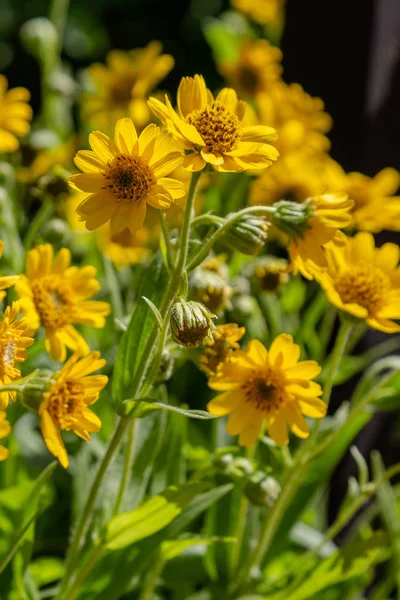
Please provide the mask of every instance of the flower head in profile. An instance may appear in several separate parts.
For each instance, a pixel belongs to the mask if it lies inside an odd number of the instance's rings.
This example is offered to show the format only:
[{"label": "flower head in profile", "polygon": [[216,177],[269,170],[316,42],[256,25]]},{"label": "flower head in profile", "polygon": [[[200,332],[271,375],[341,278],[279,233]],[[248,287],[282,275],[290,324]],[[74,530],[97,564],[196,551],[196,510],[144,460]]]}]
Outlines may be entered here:
[{"label": "flower head in profile", "polygon": [[[5,411],[0,411],[0,440],[6,437],[11,433],[11,428],[10,423],[6,420],[6,416],[7,416]],[[0,444],[0,461],[4,461],[9,455],[9,450]]]},{"label": "flower head in profile", "polygon": [[239,55],[236,61],[232,62],[225,62],[220,65],[219,69],[230,85],[237,91],[240,96],[247,98],[253,98],[258,94],[267,91],[279,78],[282,72],[282,68],[280,63],[282,59],[282,54],[279,48],[271,45],[267,40],[261,39],[249,41],[241,45]]},{"label": "flower head in profile", "polygon": [[162,131],[154,124],[150,125],[138,136],[134,125],[131,119],[125,118],[118,121],[115,127],[114,141],[99,131],[90,134],[89,139],[92,151],[78,151],[74,162],[83,173],[71,177],[69,181],[72,188],[86,193],[86,198],[76,209],[81,221],[84,221],[88,230],[94,230],[109,221],[112,233],[119,233],[128,227],[133,234],[142,227],[146,214],[147,205],[160,209],[168,209],[175,199],[185,195],[185,188],[182,183],[166,176],[182,163],[183,156],[170,134],[166,131]]},{"label": "flower head in profile", "polygon": [[[12,307],[8,306],[5,310],[3,317],[0,322],[0,385],[6,385],[21,377],[21,373],[16,364],[23,362],[27,359],[27,354],[26,349],[34,343],[28,321],[25,317],[16,318],[20,312],[20,307],[18,302],[13,302]],[[0,393],[0,408],[7,408],[10,397],[14,402],[16,399],[16,391],[4,391]]]},{"label": "flower head in profile", "polygon": [[149,105],[156,115],[168,128],[188,152],[185,157],[184,166],[193,171],[199,171],[209,164],[219,171],[242,171],[252,169],[260,170],[270,165],[278,156],[278,151],[269,143],[276,139],[276,133],[273,128],[265,126],[244,126],[242,122],[246,109],[246,104],[239,100],[235,91],[229,88],[223,88],[215,98],[207,87],[202,75],[195,75],[195,77],[186,77],[181,80],[177,95],[178,113],[174,109],[166,95],[165,104],[154,98],[150,98]]},{"label": "flower head in profile", "polygon": [[209,380],[209,385],[212,389],[224,392],[208,403],[207,410],[217,416],[230,415],[227,425],[227,432],[232,435],[239,435],[239,443],[247,448],[257,441],[265,422],[267,423],[269,435],[278,445],[288,445],[287,423],[295,435],[301,438],[308,438],[309,431],[303,415],[315,418],[320,418],[326,415],[326,404],[318,397],[323,393],[320,385],[311,380],[322,371],[315,361],[299,361],[300,347],[294,343],[291,335],[281,334],[274,341],[268,351],[257,339],[249,342],[245,351],[239,350],[232,351],[218,368],[217,374]]},{"label": "flower head in profile", "polygon": [[31,107],[28,103],[30,99],[30,94],[27,89],[20,87],[7,90],[8,84],[6,77],[0,74],[0,153],[7,152],[15,152],[19,147],[19,142],[18,138],[25,136],[30,130],[30,124],[33,114]]},{"label": "flower head in profile", "polygon": [[[8,275],[6,276],[0,276],[0,301],[1,301],[5,298],[6,294],[5,290],[14,285],[19,280],[19,276],[17,275]],[[0,240],[0,258],[2,257],[4,249],[4,242]]]},{"label": "flower head in profile", "polygon": [[162,54],[162,44],[157,41],[152,41],[144,48],[135,49],[129,52],[113,50],[107,54],[105,65],[98,63],[91,65],[88,70],[89,79],[93,89],[83,94],[81,101],[83,117],[93,126],[104,129],[108,132],[112,131],[116,121],[120,118],[128,115],[133,121],[137,127],[141,128],[149,123],[151,113],[147,105],[146,97],[170,71],[174,65],[174,58],[167,54]]},{"label": "flower head in profile", "polygon": [[66,348],[86,354],[90,351],[87,343],[74,326],[75,324],[86,325],[101,328],[105,326],[105,318],[110,312],[110,306],[107,302],[89,300],[100,289],[99,282],[95,279],[96,269],[92,266],[86,266],[82,267],[70,266],[71,256],[69,249],[63,248],[54,256],[52,247],[49,243],[35,247],[27,253],[26,276],[21,276],[15,289],[19,295],[21,309],[28,318],[30,326],[36,331],[41,324],[44,328],[46,349],[53,359],[62,362],[66,359]]},{"label": "flower head in profile", "polygon": [[351,197],[354,201],[354,206],[352,211],[353,219],[353,224],[357,229],[374,233],[378,233],[384,229],[392,231],[400,231],[400,196],[396,195],[400,186],[400,173],[392,168],[385,168],[379,172],[372,178],[357,172],[350,173],[346,175],[343,172],[343,182],[341,189]]},{"label": "flower head in profile", "polygon": [[300,271],[305,278],[312,279],[316,270],[327,268],[327,260],[325,250],[326,245],[330,242],[341,244],[345,235],[339,230],[346,227],[352,222],[351,211],[354,202],[345,195],[331,194],[325,194],[309,199],[309,207],[313,215],[307,223],[307,227],[299,236],[293,237],[290,242],[289,252],[295,274]]},{"label": "flower head in profile", "polygon": [[200,360],[200,369],[205,372],[208,376],[212,376],[216,374],[218,366],[223,362],[231,351],[240,348],[238,341],[245,335],[245,327],[239,327],[236,323],[229,323],[215,327],[213,334],[213,340],[207,339]]},{"label": "flower head in profile", "polygon": [[273,21],[277,18],[284,5],[284,0],[257,0],[256,2],[253,0],[231,0],[232,7],[242,12],[255,22],[264,25]]},{"label": "flower head in profile", "polygon": [[97,401],[100,393],[107,384],[109,378],[104,375],[93,375],[94,372],[102,368],[105,364],[105,360],[100,358],[100,352],[93,352],[83,358],[79,358],[79,354],[75,353],[64,365],[48,389],[45,393],[39,408],[40,424],[44,440],[48,449],[60,462],[63,467],[67,469],[69,462],[67,452],[61,436],[61,430],[72,431],[86,441],[90,441],[90,433],[99,431],[101,424],[100,419],[90,410],[89,406]]},{"label": "flower head in profile", "polygon": [[328,269],[316,276],[326,293],[329,300],[340,309],[366,322],[370,327],[388,333],[400,332],[400,326],[392,320],[400,320],[400,269],[399,265],[400,249],[396,244],[387,243],[379,248],[375,248],[374,238],[369,232],[360,232],[353,238],[345,238],[343,245],[339,246],[330,243],[327,249]]}]

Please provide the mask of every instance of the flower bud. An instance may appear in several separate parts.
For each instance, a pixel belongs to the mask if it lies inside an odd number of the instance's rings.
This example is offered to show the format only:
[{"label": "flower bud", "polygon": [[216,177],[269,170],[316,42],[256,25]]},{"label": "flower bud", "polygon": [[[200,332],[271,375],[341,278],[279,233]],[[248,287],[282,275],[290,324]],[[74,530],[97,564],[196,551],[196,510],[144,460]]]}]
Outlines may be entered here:
[{"label": "flower bud", "polygon": [[43,17],[37,17],[29,20],[25,22],[20,31],[21,39],[26,49],[34,56],[41,61],[44,60],[55,60],[53,56],[57,56],[58,42],[59,44],[57,30],[51,21]]},{"label": "flower bud", "polygon": [[174,304],[171,310],[170,322],[172,339],[178,344],[190,348],[201,346],[208,339],[212,339],[212,333],[214,326],[212,319],[217,317],[203,305],[197,302],[180,300]]},{"label": "flower bud", "polygon": [[43,399],[43,395],[51,384],[51,377],[53,376],[53,372],[49,370],[38,370],[19,380],[18,389],[18,397],[22,405],[26,407],[29,411],[37,412],[39,411],[39,407]]},{"label": "flower bud", "polygon": [[256,295],[263,292],[269,292],[274,293],[278,291],[280,287],[288,282],[288,262],[284,259],[271,256],[263,256],[253,262],[248,273],[251,289],[253,294]]},{"label": "flower bud", "polygon": [[246,255],[256,255],[267,241],[268,223],[261,217],[251,214],[244,214],[241,218],[237,220],[224,236],[223,240],[231,249],[236,250]]},{"label": "flower bud", "polygon": [[250,502],[256,506],[272,506],[280,494],[281,488],[277,481],[260,470],[250,477],[244,488],[244,493]]},{"label": "flower bud", "polygon": [[282,200],[274,204],[275,211],[272,216],[272,223],[283,232],[293,237],[302,237],[305,230],[309,228],[309,222],[313,215],[313,209],[311,204],[308,200],[302,203],[298,203],[285,200]]},{"label": "flower bud", "polygon": [[201,268],[196,270],[190,281],[190,284],[193,294],[195,300],[204,304],[214,313],[218,315],[222,314],[226,308],[231,307],[230,298],[232,294],[232,289],[221,276],[214,272]]}]

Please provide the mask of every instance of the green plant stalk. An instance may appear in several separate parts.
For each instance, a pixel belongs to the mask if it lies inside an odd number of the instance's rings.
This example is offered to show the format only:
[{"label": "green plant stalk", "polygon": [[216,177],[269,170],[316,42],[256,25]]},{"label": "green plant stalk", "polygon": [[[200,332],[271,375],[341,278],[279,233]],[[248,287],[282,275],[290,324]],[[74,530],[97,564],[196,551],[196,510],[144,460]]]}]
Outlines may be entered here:
[{"label": "green plant stalk", "polygon": [[272,293],[265,293],[258,295],[257,300],[266,321],[270,343],[282,332],[281,315],[281,309],[277,295]]},{"label": "green plant stalk", "polygon": [[29,250],[29,249],[38,242],[37,238],[40,231],[43,226],[49,219],[53,215],[55,208],[54,201],[50,198],[45,198],[36,214],[28,229],[24,239],[24,246],[25,250]]},{"label": "green plant stalk", "polygon": [[162,235],[165,245],[167,260],[167,268],[170,269],[173,264],[173,255],[171,243],[168,230],[168,227],[165,215],[163,211],[159,210],[158,212]]},{"label": "green plant stalk", "polygon": [[49,16],[49,20],[53,23],[57,31],[59,42],[60,51],[61,50],[68,13],[69,5],[69,0],[52,0],[50,8]]},{"label": "green plant stalk", "polygon": [[18,535],[14,543],[11,547],[7,553],[2,559],[0,563],[0,574],[2,573],[10,561],[11,561],[18,549],[21,541],[23,537],[43,509],[43,505],[39,505],[39,506],[35,513],[31,517],[22,529]]},{"label": "green plant stalk", "polygon": [[124,308],[119,286],[117,278],[115,272],[114,267],[112,263],[108,257],[104,256],[103,259],[104,267],[108,289],[111,297],[111,301],[114,318],[122,320],[124,316]]},{"label": "green plant stalk", "polygon": [[331,356],[328,372],[324,386],[323,400],[328,406],[330,400],[335,377],[342,359],[345,353],[350,336],[353,329],[353,324],[348,321],[343,321],[340,325]]},{"label": "green plant stalk", "polygon": [[123,471],[115,504],[113,511],[113,515],[118,514],[123,506],[124,501],[129,482],[134,460],[135,445],[135,429],[139,424],[136,419],[132,419],[128,428],[127,445],[126,443],[124,462]]},{"label": "green plant stalk", "polygon": [[155,561],[148,575],[138,598],[138,600],[150,600],[152,597],[157,584],[157,582],[162,572],[165,565],[165,561],[160,554]]},{"label": "green plant stalk", "polygon": [[104,549],[102,544],[96,544],[90,549],[86,558],[75,574],[75,576],[71,586],[67,589],[64,596],[66,600],[75,600],[81,590],[81,587],[91,570],[101,555]]},{"label": "green plant stalk", "polygon": [[[76,525],[72,540],[67,553],[65,574],[61,586],[59,600],[63,600],[65,591],[77,562],[79,553],[82,547],[89,528],[93,512],[104,476],[108,467],[118,448],[123,435],[134,415],[121,418],[108,446],[107,450],[98,468],[96,476],[90,489],[86,503]],[[163,305],[161,313],[165,323],[174,299],[179,291],[182,274],[186,265],[191,218],[197,185],[201,172],[192,174],[192,179],[187,199],[185,217],[181,233],[181,239],[179,257]],[[137,397],[141,390],[142,377],[147,373],[149,364],[153,357],[154,346],[158,336],[158,323],[155,323],[143,355],[143,360],[138,369],[140,373],[136,375],[133,389],[134,393],[132,397]]]}]

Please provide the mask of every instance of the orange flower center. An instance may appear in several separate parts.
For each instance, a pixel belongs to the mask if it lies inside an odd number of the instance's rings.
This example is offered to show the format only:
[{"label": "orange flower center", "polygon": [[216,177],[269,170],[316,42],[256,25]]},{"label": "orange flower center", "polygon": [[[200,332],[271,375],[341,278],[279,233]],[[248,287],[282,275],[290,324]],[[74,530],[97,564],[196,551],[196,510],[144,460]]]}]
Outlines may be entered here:
[{"label": "orange flower center", "polygon": [[64,381],[66,382],[53,384],[49,390],[44,396],[44,403],[43,408],[48,411],[54,422],[63,430],[70,430],[76,424],[86,407],[84,400],[84,387],[82,383],[74,381]]},{"label": "orange flower center", "polygon": [[112,194],[117,201],[126,202],[132,202],[136,203],[148,196],[155,182],[151,168],[139,157],[134,157],[123,154],[119,154],[111,161],[109,161],[104,171],[104,176],[108,183],[103,187]]},{"label": "orange flower center", "polygon": [[73,314],[73,304],[71,290],[67,282],[63,281],[56,275],[52,274],[36,280],[31,283],[31,287],[33,295],[34,304],[45,329],[54,331],[71,322]]},{"label": "orange flower center", "polygon": [[186,121],[194,126],[202,137],[205,144],[207,152],[218,153],[229,152],[236,148],[240,139],[240,122],[238,117],[227,109],[221,103],[214,101],[204,109],[194,111],[187,117]]},{"label": "orange flower center", "polygon": [[351,270],[346,271],[335,280],[335,288],[344,304],[354,303],[368,310],[368,314],[374,314],[384,306],[386,302],[386,296],[390,289],[390,282],[388,277],[383,271],[376,267],[366,264],[362,264],[351,268]]},{"label": "orange flower center", "polygon": [[274,372],[271,369],[266,372],[253,372],[253,375],[246,380],[242,386],[244,392],[246,397],[246,401],[252,404],[258,409],[267,412],[279,409],[285,398],[282,378],[278,373]]}]

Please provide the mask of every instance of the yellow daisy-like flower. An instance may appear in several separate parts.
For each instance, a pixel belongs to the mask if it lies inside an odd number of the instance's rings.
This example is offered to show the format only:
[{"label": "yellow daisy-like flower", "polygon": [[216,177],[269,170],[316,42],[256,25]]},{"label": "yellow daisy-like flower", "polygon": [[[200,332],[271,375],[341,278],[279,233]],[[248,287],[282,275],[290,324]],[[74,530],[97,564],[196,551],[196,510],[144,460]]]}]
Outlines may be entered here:
[{"label": "yellow daisy-like flower", "polygon": [[[11,428],[10,424],[6,419],[6,412],[0,410],[0,440],[6,437],[11,433]],[[0,444],[0,461],[4,461],[9,455],[9,450]]]},{"label": "yellow daisy-like flower", "polygon": [[300,348],[288,334],[281,334],[274,341],[268,351],[257,339],[249,342],[245,351],[239,350],[233,351],[219,367],[217,374],[209,380],[209,385],[212,389],[224,392],[209,403],[207,408],[213,415],[222,416],[231,413],[227,425],[227,432],[231,435],[239,435],[239,443],[246,447],[253,445],[258,439],[265,421],[267,422],[269,435],[278,445],[288,445],[287,423],[295,435],[301,438],[308,438],[309,431],[303,415],[319,419],[326,415],[327,406],[319,397],[323,393],[320,385],[311,380],[322,371],[317,362],[309,360],[299,362]]},{"label": "yellow daisy-like flower", "polygon": [[[9,275],[7,276],[0,276],[0,301],[1,301],[5,298],[6,294],[5,290],[14,285],[19,280],[19,276],[17,275]],[[0,240],[0,258],[2,257],[4,249],[4,242]]]},{"label": "yellow daisy-like flower", "polygon": [[71,177],[69,181],[71,188],[87,193],[87,197],[76,209],[81,221],[85,221],[87,230],[94,230],[109,221],[112,233],[118,233],[128,227],[133,234],[142,227],[146,214],[147,205],[160,209],[168,209],[174,200],[185,195],[185,188],[182,183],[166,176],[182,163],[183,157],[171,135],[166,130],[162,131],[154,124],[149,125],[138,137],[135,127],[131,119],[125,118],[118,121],[115,127],[114,141],[99,131],[90,134],[89,141],[92,151],[79,151],[75,158],[75,164],[83,173]]},{"label": "yellow daisy-like flower", "polygon": [[231,0],[232,7],[242,12],[256,22],[263,25],[269,23],[277,18],[284,5],[284,0],[257,0],[256,2],[253,0]]},{"label": "yellow daisy-like flower", "polygon": [[136,126],[141,128],[149,122],[151,114],[147,105],[146,97],[170,71],[174,65],[174,58],[167,54],[162,54],[162,45],[157,41],[152,41],[147,47],[126,52],[114,50],[109,53],[106,58],[106,65],[96,63],[89,67],[88,73],[94,87],[93,91],[85,93],[82,97],[82,110],[84,119],[89,121],[92,125],[111,132],[116,120],[127,115],[132,119]]},{"label": "yellow daisy-like flower", "polygon": [[100,358],[100,352],[92,352],[81,360],[78,353],[74,354],[64,365],[49,388],[44,394],[43,400],[39,408],[40,424],[44,440],[48,449],[60,462],[63,467],[67,468],[69,464],[68,455],[61,436],[61,430],[71,430],[77,435],[86,441],[90,441],[90,433],[97,432],[101,426],[101,421],[88,407],[97,401],[100,393],[108,382],[108,377],[104,375],[93,375],[92,373],[102,368],[106,361]]},{"label": "yellow daisy-like flower", "polygon": [[111,308],[109,304],[105,302],[88,300],[100,290],[99,282],[95,279],[96,269],[92,266],[86,266],[82,267],[70,266],[71,256],[69,249],[63,248],[53,257],[53,247],[48,243],[34,248],[27,253],[26,268],[26,276],[22,275],[16,286],[16,290],[20,297],[20,305],[23,312],[28,318],[31,327],[36,330],[42,325],[45,331],[45,341],[46,349],[54,360],[62,362],[66,359],[66,348],[79,351],[83,354],[89,353],[89,347],[80,333],[75,329],[74,324],[86,325],[101,328],[105,326],[105,318],[110,312]]},{"label": "yellow daisy-like flower", "polygon": [[396,244],[387,243],[379,248],[375,248],[374,238],[369,232],[360,232],[353,238],[345,238],[345,243],[340,246],[330,244],[327,249],[328,269],[316,276],[331,302],[340,309],[366,322],[370,327],[388,333],[400,332],[400,326],[392,320],[400,320],[400,269],[399,265],[400,249]]},{"label": "yellow daisy-like flower", "polygon": [[229,323],[224,325],[218,326],[213,330],[213,340],[207,339],[200,360],[200,369],[205,372],[208,376],[212,376],[216,374],[218,367],[226,358],[231,351],[240,348],[238,341],[245,335],[245,327],[240,327],[234,323]]},{"label": "yellow daisy-like flower", "polygon": [[[27,354],[26,349],[34,343],[34,339],[31,336],[31,331],[28,320],[24,317],[17,319],[17,317],[20,312],[20,307],[18,302],[13,302],[12,307],[8,306],[5,310],[4,315],[0,322],[0,385],[6,385],[21,377],[21,371],[16,367],[16,363],[24,362],[27,358]],[[0,393],[0,408],[7,408],[10,397],[14,402],[16,399],[16,391],[4,391]]]},{"label": "yellow daisy-like flower", "polygon": [[400,173],[394,169],[390,168],[385,168],[378,173],[372,178],[357,172],[350,173],[344,176],[342,188],[355,202],[353,210],[353,224],[357,229],[373,233],[377,233],[383,230],[400,231],[400,196],[395,196],[400,186]]},{"label": "yellow daisy-like flower", "polygon": [[219,171],[242,171],[252,169],[262,170],[278,158],[278,151],[269,143],[276,139],[276,133],[273,128],[265,126],[243,126],[242,122],[246,109],[246,104],[238,99],[236,92],[228,87],[221,90],[215,99],[211,92],[207,87],[202,76],[196,74],[195,77],[186,77],[181,80],[177,95],[178,113],[174,110],[167,96],[164,104],[155,98],[150,98],[149,105],[156,115],[168,128],[188,152],[185,158],[184,167],[192,171],[199,171],[209,164]]},{"label": "yellow daisy-like flower", "polygon": [[293,269],[295,273],[300,271],[307,279],[313,279],[316,271],[327,267],[327,260],[325,250],[326,245],[330,242],[337,244],[343,243],[344,235],[340,230],[348,226],[352,220],[351,212],[354,202],[345,195],[331,194],[325,194],[308,199],[308,205],[313,214],[301,236],[291,238],[289,249]]},{"label": "yellow daisy-like flower", "polygon": [[127,228],[117,233],[112,233],[108,224],[98,229],[97,236],[97,241],[98,245],[104,254],[109,257],[112,262],[119,268],[140,263],[151,255],[150,243],[151,239],[151,231],[144,226],[140,231],[133,233]]},{"label": "yellow daisy-like flower", "polygon": [[230,85],[237,91],[240,96],[252,98],[258,94],[269,90],[271,86],[278,80],[282,72],[281,62],[282,58],[282,54],[279,48],[271,45],[267,40],[260,39],[247,42],[241,45],[238,59],[234,62],[222,63],[219,68],[220,72],[224,75]]},{"label": "yellow daisy-like flower", "polygon": [[27,89],[20,87],[7,90],[8,86],[8,82],[5,76],[0,74],[0,153],[7,152],[15,152],[19,147],[19,142],[18,138],[26,135],[30,129],[30,122],[33,116],[32,110],[28,103],[30,99],[30,94]]}]

